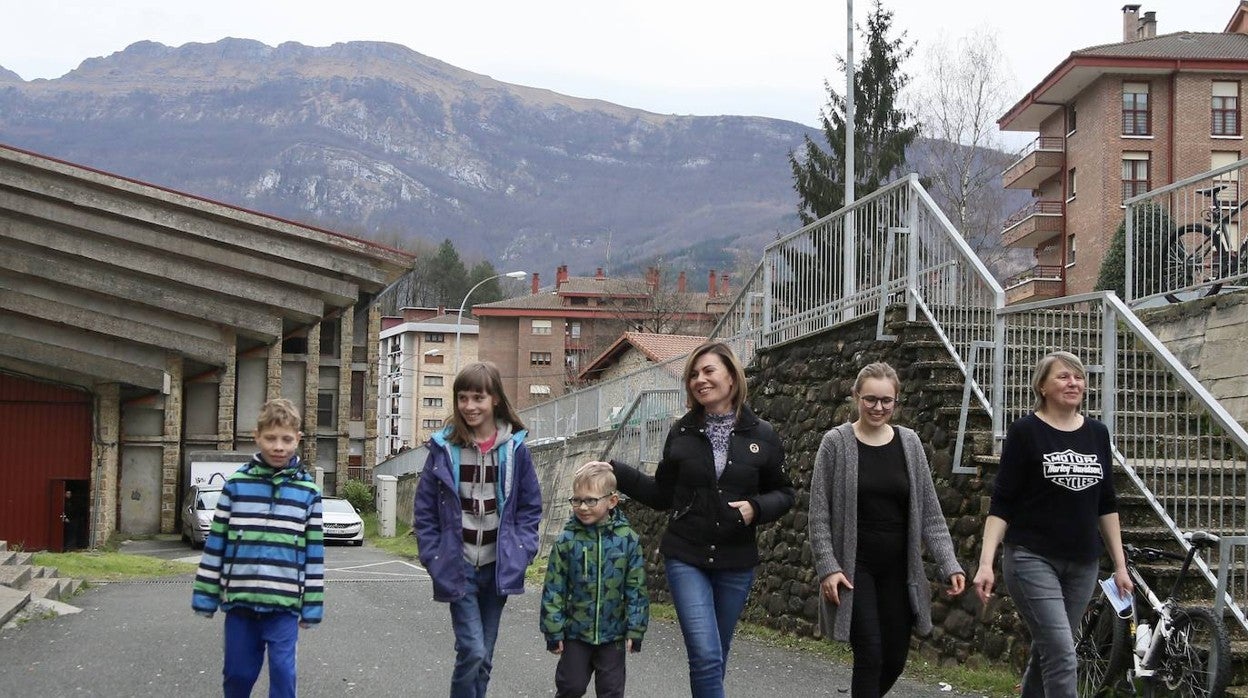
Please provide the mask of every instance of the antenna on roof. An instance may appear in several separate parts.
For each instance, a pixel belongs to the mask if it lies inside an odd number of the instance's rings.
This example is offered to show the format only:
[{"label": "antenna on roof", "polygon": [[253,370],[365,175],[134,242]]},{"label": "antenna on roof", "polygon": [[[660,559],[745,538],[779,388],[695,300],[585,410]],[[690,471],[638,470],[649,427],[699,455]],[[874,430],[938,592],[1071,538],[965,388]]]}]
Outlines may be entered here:
[{"label": "antenna on roof", "polygon": [[609,262],[610,258],[610,252],[612,236],[612,231],[609,227],[606,231],[607,235],[607,239],[604,264],[604,273],[610,275],[610,266]]}]

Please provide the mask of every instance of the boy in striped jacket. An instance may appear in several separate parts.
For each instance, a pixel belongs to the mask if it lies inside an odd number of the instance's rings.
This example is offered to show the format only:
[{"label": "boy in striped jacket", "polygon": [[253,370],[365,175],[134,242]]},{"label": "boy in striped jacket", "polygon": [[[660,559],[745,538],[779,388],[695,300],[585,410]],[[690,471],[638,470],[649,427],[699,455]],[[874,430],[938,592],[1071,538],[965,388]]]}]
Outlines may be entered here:
[{"label": "boy in striped jacket", "polygon": [[194,583],[192,605],[196,613],[211,619],[219,606],[225,613],[223,685],[225,697],[249,696],[263,663],[267,645],[271,696],[296,696],[296,646],[299,628],[309,628],[322,620],[324,567],[321,494],[296,452],[302,434],[300,414],[288,399],[274,399],[263,406],[254,435],[259,452],[225,482]]}]

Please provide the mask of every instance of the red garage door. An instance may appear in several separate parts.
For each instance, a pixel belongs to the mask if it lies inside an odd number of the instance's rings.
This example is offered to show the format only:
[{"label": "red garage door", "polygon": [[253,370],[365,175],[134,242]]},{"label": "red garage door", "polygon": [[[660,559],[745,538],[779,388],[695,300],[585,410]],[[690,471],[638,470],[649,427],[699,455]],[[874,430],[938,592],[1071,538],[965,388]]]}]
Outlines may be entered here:
[{"label": "red garage door", "polygon": [[0,539],[28,550],[48,549],[61,550],[64,543],[85,545],[85,528],[90,515],[89,481],[91,470],[92,397],[87,392],[0,373]]}]

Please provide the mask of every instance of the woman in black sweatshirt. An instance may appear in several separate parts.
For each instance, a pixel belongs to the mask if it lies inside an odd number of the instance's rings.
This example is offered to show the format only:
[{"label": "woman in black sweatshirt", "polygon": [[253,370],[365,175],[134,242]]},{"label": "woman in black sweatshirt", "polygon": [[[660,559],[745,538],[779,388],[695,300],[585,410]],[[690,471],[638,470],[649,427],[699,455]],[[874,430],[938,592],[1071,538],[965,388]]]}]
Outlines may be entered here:
[{"label": "woman in black sweatshirt", "polygon": [[1077,698],[1076,662],[1073,633],[1096,587],[1100,546],[1104,545],[1113,561],[1115,582],[1121,594],[1130,595],[1133,586],[1127,574],[1114,489],[1109,434],[1106,425],[1079,412],[1086,389],[1086,371],[1075,355],[1058,350],[1039,360],[1032,380],[1036,401],[1033,412],[1012,423],[1007,434],[990,504],[974,586],[981,601],[987,604],[995,581],[993,565],[998,545],[1004,543],[1002,569],[1006,586],[1032,636],[1031,652],[1022,684],[1022,697]]}]

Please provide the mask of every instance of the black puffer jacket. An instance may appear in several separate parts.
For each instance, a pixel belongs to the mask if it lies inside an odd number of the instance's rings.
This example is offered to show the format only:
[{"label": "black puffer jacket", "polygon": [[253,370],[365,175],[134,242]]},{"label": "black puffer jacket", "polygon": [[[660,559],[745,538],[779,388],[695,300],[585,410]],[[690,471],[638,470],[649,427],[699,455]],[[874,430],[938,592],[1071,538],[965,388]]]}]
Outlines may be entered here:
[{"label": "black puffer jacket", "polygon": [[[727,465],[720,478],[716,478],[712,449],[700,411],[686,413],[669,431],[661,460],[653,477],[618,461],[611,461],[621,492],[652,508],[669,511],[669,521],[659,549],[663,555],[698,567],[716,569],[755,567],[759,560],[755,536],[756,526],[777,520],[792,507],[796,495],[784,468],[784,450],[773,427],[744,406],[730,437]],[[753,506],[756,518],[748,527],[737,510],[727,503],[747,499]]]}]

